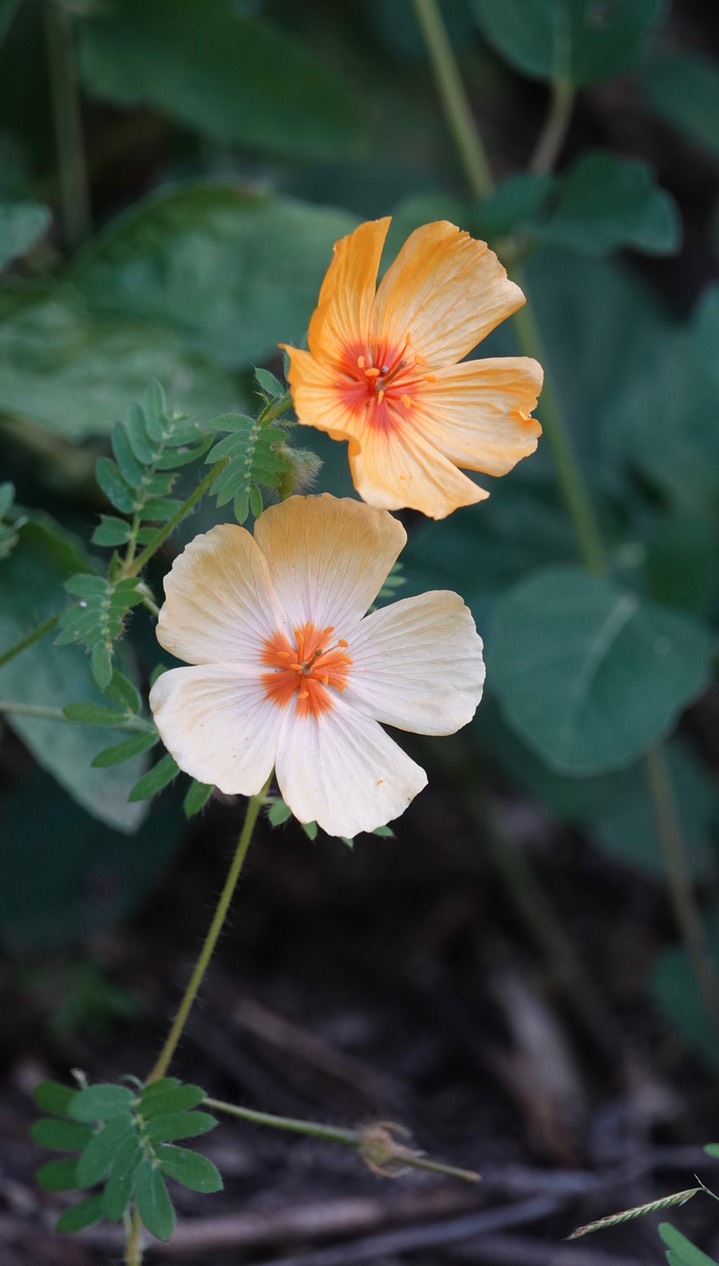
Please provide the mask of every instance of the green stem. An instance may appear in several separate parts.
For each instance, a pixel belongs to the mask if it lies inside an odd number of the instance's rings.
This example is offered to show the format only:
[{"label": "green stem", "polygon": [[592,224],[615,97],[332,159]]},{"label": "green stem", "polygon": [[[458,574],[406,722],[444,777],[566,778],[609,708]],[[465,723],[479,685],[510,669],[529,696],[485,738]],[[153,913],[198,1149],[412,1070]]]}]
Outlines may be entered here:
[{"label": "green stem", "polygon": [[130,578],[138,575],[186,516],[194,507],[211,485],[224,463],[218,463],[213,466],[206,476],[168,522],[161,528],[146,547],[134,560],[129,566],[123,566],[120,574],[122,578]]},{"label": "green stem", "polygon": [[76,72],[71,21],[60,0],[46,0],[44,7],[46,40],[58,155],[61,192],[67,240],[72,249],[76,250],[89,238],[91,229],[91,217],[87,175],[83,141],[80,102]]},{"label": "green stem", "polygon": [[[203,1106],[231,1115],[248,1122],[337,1144],[359,1152],[366,1151],[371,1155],[372,1137],[372,1126],[365,1130],[352,1130],[329,1126],[318,1122],[280,1116],[251,1109],[207,1097],[203,1101]],[[479,1175],[474,1172],[433,1160],[417,1154],[400,1143],[394,1143],[386,1126],[382,1133],[382,1146],[387,1149],[385,1163],[395,1163],[473,1182],[479,1181]]]},{"label": "green stem", "polygon": [[[541,396],[540,412],[545,435],[551,451],[558,483],[575,532],[583,562],[591,573],[601,576],[607,574],[608,566],[597,518],[571,439],[560,412],[550,375],[546,373]],[[526,304],[516,312],[513,318],[518,343],[521,353],[543,363],[543,351],[535,319],[530,305]],[[523,291],[527,287],[520,271],[516,268],[513,277]]]},{"label": "green stem", "polygon": [[645,754],[644,762],[660,840],[664,856],[675,919],[683,939],[707,1017],[715,1031],[719,1034],[719,983],[706,939],[703,923],[686,863],[686,851],[670,773],[665,755],[661,748],[653,748]]},{"label": "green stem", "polygon": [[255,825],[269,785],[270,779],[260,793],[249,799],[244,823],[230,868],[202,948],[166,1040],[147,1080],[147,1084],[164,1076],[175,1052],[220,935],[245,859]]},{"label": "green stem", "polygon": [[125,1266],[142,1266],[143,1256],[142,1225],[137,1209],[133,1206],[126,1232],[125,1253]]},{"label": "green stem", "polygon": [[574,86],[567,80],[559,78],[552,82],[550,107],[529,165],[529,170],[538,174],[543,174],[552,170],[558,157],[565,139],[572,113],[575,97]]},{"label": "green stem", "polygon": [[48,706],[12,702],[0,701],[0,715],[6,713],[16,715],[64,721],[69,721],[62,709]]},{"label": "green stem", "polygon": [[0,655],[0,669],[17,655],[34,644],[55,628],[59,621],[61,613],[57,613],[46,620],[19,641],[13,645]]},{"label": "green stem", "polygon": [[486,153],[478,130],[475,125],[468,99],[445,28],[437,0],[414,0],[415,13],[433,66],[436,81],[446,118],[470,187],[474,195],[481,200],[486,199],[494,190],[494,183]]}]

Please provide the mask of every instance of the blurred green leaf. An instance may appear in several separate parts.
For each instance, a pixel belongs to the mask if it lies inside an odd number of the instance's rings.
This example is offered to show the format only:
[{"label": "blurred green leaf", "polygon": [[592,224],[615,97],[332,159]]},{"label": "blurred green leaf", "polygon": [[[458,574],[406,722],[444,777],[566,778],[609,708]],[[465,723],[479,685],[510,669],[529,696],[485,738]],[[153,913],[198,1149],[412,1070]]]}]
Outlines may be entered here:
[{"label": "blurred green leaf", "polygon": [[[29,202],[0,202],[0,270],[17,257],[23,255],[47,230],[51,221],[51,211],[41,204]],[[2,15],[0,10],[0,39],[2,35]]]},{"label": "blurred green leaf", "polygon": [[211,137],[291,158],[341,158],[358,145],[362,132],[360,111],[345,80],[328,63],[327,57],[318,57],[293,38],[267,24],[241,16],[232,0],[123,0],[92,11],[80,22],[80,62],[85,82],[91,91],[121,105],[150,104]]},{"label": "blurred green leaf", "polygon": [[700,518],[688,513],[663,518],[649,544],[644,566],[650,595],[656,601],[691,614],[705,615],[717,590],[719,575],[719,530]]},{"label": "blurred green leaf", "polygon": [[670,1223],[659,1223],[658,1232],[663,1242],[668,1248],[666,1255],[668,1266],[717,1266],[716,1261],[708,1256],[697,1248],[679,1231]]},{"label": "blurred green leaf", "polygon": [[[110,927],[134,910],[148,889],[155,885],[186,831],[186,823],[177,803],[165,802],[132,838],[106,828],[76,806],[48,776],[38,772],[5,796],[0,827],[4,847],[0,850],[0,933],[6,946],[19,955],[71,945]],[[74,1023],[78,1024],[81,998],[75,1008]],[[106,743],[108,731],[99,731]]]},{"label": "blurred green leaf", "polygon": [[132,802],[144,800],[157,794],[172,782],[180,771],[175,759],[167,752],[136,784],[130,793],[130,798]]},{"label": "blurred green leaf", "polygon": [[532,227],[537,219],[554,184],[554,177],[550,175],[527,172],[512,176],[501,182],[476,212],[476,229],[480,236],[492,240],[498,240],[513,232]]},{"label": "blurred green leaf", "polygon": [[188,819],[199,813],[209,800],[213,791],[213,786],[201,783],[193,779],[184,799],[183,806],[185,814]]},{"label": "blurred green leaf", "polygon": [[547,219],[536,221],[532,228],[542,240],[599,257],[623,247],[632,246],[654,254],[669,253],[679,248],[681,234],[678,208],[672,196],[656,185],[652,170],[647,163],[606,152],[594,151],[583,154],[560,183],[558,201]]},{"label": "blurred green leaf", "polygon": [[[107,747],[107,731],[91,726],[72,726],[62,721],[16,715],[5,718],[30,749],[35,757],[88,812],[123,831],[134,831],[144,815],[141,807],[128,804],[128,794],[143,769],[141,758],[107,771],[90,767],[97,753]],[[0,654],[65,605],[64,580],[89,564],[73,537],[48,521],[28,523],[21,530],[18,546],[0,568]],[[0,699],[61,708],[76,702],[98,705],[86,655],[77,646],[54,646],[51,633],[0,668]],[[121,647],[120,661],[128,668],[126,653]]]},{"label": "blurred green leaf", "polygon": [[142,1090],[138,1111],[146,1122],[157,1116],[165,1116],[169,1113],[175,1113],[196,1107],[201,1103],[205,1096],[205,1091],[199,1086],[189,1083],[170,1085],[158,1089],[158,1083],[151,1083]]},{"label": "blurred green leaf", "polygon": [[95,313],[77,292],[66,286],[40,288],[28,285],[21,288],[0,290],[0,411],[42,425],[69,440],[79,440],[93,434],[108,434],[130,400],[141,396],[150,377],[160,378],[194,416],[207,418],[237,405],[239,393],[229,377],[187,348],[170,323],[134,320],[120,313],[108,296],[102,312]]},{"label": "blurred green leaf", "polygon": [[607,0],[600,4],[593,0],[473,0],[473,9],[480,28],[490,44],[516,68],[528,75],[544,79],[562,78],[579,86],[611,77],[637,60],[651,32],[661,17],[665,6],[662,0]]},{"label": "blurred green leaf", "polygon": [[144,1227],[162,1241],[167,1241],[171,1238],[175,1224],[174,1210],[168,1194],[166,1185],[160,1169],[154,1160],[146,1156],[138,1167],[135,1177],[134,1190],[138,1211]]},{"label": "blurred green leaf", "polygon": [[115,1117],[95,1133],[83,1150],[77,1162],[76,1170],[77,1176],[77,1186],[81,1188],[91,1187],[103,1180],[111,1166],[118,1147],[124,1145],[126,1137],[135,1132],[133,1120],[129,1113],[125,1112]]},{"label": "blurred green leaf", "polygon": [[[655,1002],[670,1025],[677,1030],[689,1047],[713,1073],[719,1072],[719,1052],[714,1025],[707,1015],[692,965],[684,948],[676,947],[661,952],[655,963],[651,985],[651,989]],[[706,936],[710,960],[715,976],[719,975],[719,918],[715,910],[706,922]]]},{"label": "blurred green leaf", "polygon": [[72,1190],[78,1187],[77,1170],[77,1163],[75,1159],[48,1161],[36,1171],[35,1178],[39,1186],[45,1191],[54,1192]]},{"label": "blurred green leaf", "polygon": [[104,1213],[101,1195],[93,1195],[72,1206],[63,1212],[57,1223],[56,1229],[63,1233],[74,1233],[101,1220]]},{"label": "blurred green leaf", "polygon": [[597,773],[626,766],[668,733],[679,713],[709,680],[712,643],[703,626],[576,568],[547,568],[511,589],[495,607],[488,653],[488,671],[506,718],[553,769],[569,773]]},{"label": "blurred green leaf", "polygon": [[136,1174],[143,1157],[143,1148],[135,1131],[125,1135],[115,1149],[106,1184],[102,1196],[102,1210],[106,1218],[111,1221],[117,1221],[121,1218],[131,1199]]},{"label": "blurred green leaf", "polygon": [[[71,276],[92,310],[116,319],[135,320],[166,327],[190,349],[229,367],[245,367],[265,359],[282,342],[302,341],[317,299],[321,280],[331,260],[334,240],[353,230],[356,221],[347,213],[246,190],[227,183],[200,182],[156,192],[119,218],[78,257]],[[180,393],[187,408],[187,392]],[[167,376],[157,373],[167,386]]]},{"label": "blurred green leaf", "polygon": [[203,1193],[213,1193],[223,1189],[222,1177],[214,1164],[206,1157],[187,1149],[168,1144],[158,1147],[157,1152],[158,1164],[165,1175],[193,1191]]},{"label": "blurred green leaf", "polygon": [[51,1080],[45,1080],[37,1085],[32,1095],[36,1105],[44,1111],[61,1116],[67,1115],[69,1106],[75,1092],[73,1088]]},{"label": "blurred green leaf", "polygon": [[30,1134],[34,1142],[44,1147],[55,1150],[73,1150],[84,1147],[89,1141],[92,1136],[92,1130],[88,1125],[77,1122],[52,1118],[41,1118],[31,1124]]},{"label": "blurred green leaf", "polygon": [[214,1129],[218,1123],[216,1119],[208,1113],[197,1111],[177,1111],[152,1117],[146,1124],[146,1136],[153,1144],[200,1136]]},{"label": "blurred green leaf", "polygon": [[686,137],[714,155],[719,155],[719,130],[715,122],[719,116],[719,61],[688,53],[662,49],[649,58],[639,71],[639,81],[647,101],[656,114],[677,129]]},{"label": "blurred green leaf", "polygon": [[149,750],[159,742],[159,735],[155,732],[140,732],[132,735],[122,742],[107,748],[95,756],[91,765],[96,768],[106,768],[126,761],[139,754]]}]

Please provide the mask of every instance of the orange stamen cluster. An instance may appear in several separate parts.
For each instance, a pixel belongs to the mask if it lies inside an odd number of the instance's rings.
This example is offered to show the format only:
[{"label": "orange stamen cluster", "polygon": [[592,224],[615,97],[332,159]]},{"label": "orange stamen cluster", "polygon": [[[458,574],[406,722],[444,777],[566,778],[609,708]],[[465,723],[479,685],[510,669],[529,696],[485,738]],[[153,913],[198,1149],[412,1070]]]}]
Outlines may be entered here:
[{"label": "orange stamen cluster", "polygon": [[343,364],[343,378],[340,389],[347,404],[363,414],[363,419],[369,426],[384,431],[396,431],[404,423],[426,376],[420,372],[426,361],[422,354],[409,352],[411,338],[408,333],[402,346],[390,346],[385,338],[370,337],[368,347],[359,352],[348,349]]},{"label": "orange stamen cluster", "polygon": [[281,630],[265,641],[262,653],[262,663],[272,670],[263,674],[262,680],[267,696],[280,706],[285,708],[295,699],[297,714],[318,716],[333,707],[331,690],[342,692],[345,688],[352,660],[346,653],[348,643],[340,638],[335,645],[327,646],[334,630],[332,625],[319,630],[311,621],[293,630],[294,645]]}]

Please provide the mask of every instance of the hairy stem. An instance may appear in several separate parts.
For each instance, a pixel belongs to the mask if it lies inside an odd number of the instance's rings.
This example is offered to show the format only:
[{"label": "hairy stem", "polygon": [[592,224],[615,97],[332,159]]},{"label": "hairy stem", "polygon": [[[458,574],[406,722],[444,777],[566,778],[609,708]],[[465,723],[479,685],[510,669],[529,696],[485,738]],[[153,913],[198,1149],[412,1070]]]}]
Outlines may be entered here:
[{"label": "hairy stem", "polygon": [[242,869],[255,825],[269,785],[269,780],[261,792],[249,799],[245,820],[228,874],[203,945],[172,1025],[161,1051],[147,1080],[148,1084],[164,1076],[172,1059],[210,962],[225,921],[234,892]]},{"label": "hairy stem", "polygon": [[216,477],[223,463],[216,463],[205,477],[167,523],[161,527],[143,551],[128,565],[123,566],[120,573],[120,578],[130,578],[138,575],[183,520],[192,510],[209,488]]},{"label": "hairy stem", "polygon": [[17,642],[0,655],[0,669],[21,652],[34,644],[54,629],[59,622],[61,613],[58,612],[44,621],[23,638]]},{"label": "hairy stem", "polygon": [[550,108],[529,164],[529,168],[533,173],[542,174],[552,171],[563,145],[571,118],[575,97],[574,86],[567,80],[559,78],[552,82]]},{"label": "hairy stem", "polygon": [[[203,1106],[231,1115],[254,1124],[302,1135],[337,1144],[361,1152],[372,1149],[372,1126],[365,1130],[353,1130],[330,1126],[318,1122],[280,1116],[251,1109],[207,1097],[203,1101]],[[474,1172],[432,1160],[414,1152],[400,1143],[394,1144],[390,1133],[391,1127],[385,1126],[383,1144],[389,1151],[385,1161],[475,1182],[479,1180],[479,1175]]]},{"label": "hairy stem", "polygon": [[60,184],[66,235],[72,249],[78,249],[90,236],[91,222],[89,191],[83,140],[79,92],[76,71],[71,22],[69,15],[58,0],[45,0],[44,9],[46,41],[59,165]]},{"label": "hairy stem", "polygon": [[474,195],[482,201],[493,192],[494,182],[481,136],[475,125],[470,106],[438,5],[436,0],[414,0],[415,12],[433,68],[437,87],[448,124],[469,185]]},{"label": "hairy stem", "polygon": [[126,1230],[125,1253],[125,1266],[142,1266],[143,1257],[142,1224],[137,1210],[134,1206],[131,1211]]}]

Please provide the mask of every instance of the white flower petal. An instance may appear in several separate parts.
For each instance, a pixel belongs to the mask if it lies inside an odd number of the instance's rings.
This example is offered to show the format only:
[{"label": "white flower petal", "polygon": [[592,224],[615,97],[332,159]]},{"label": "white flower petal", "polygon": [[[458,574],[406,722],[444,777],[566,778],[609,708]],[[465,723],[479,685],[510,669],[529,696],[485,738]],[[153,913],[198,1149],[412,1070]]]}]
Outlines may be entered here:
[{"label": "white flower petal", "polygon": [[354,710],[338,697],[333,708],[318,718],[300,717],[293,711],[287,713],[278,748],[276,775],[283,798],[297,818],[302,822],[315,821],[329,834],[352,837],[362,831],[369,831],[398,817],[427,783],[426,775],[373,720]]},{"label": "white flower petal", "polygon": [[401,524],[385,511],[372,508],[350,499],[339,499],[325,495],[310,497],[293,497],[266,510],[255,523],[255,539],[267,560],[274,590],[291,628],[311,621],[318,628],[333,626],[339,638],[353,628],[370,606],[406,541],[406,534]]},{"label": "white flower petal", "polygon": [[194,664],[231,662],[248,666],[258,664],[260,650],[265,639],[278,627],[279,617],[273,610],[271,583],[265,560],[250,533],[240,526],[225,524],[195,537],[178,557],[164,581],[166,599],[158,618],[157,637],[160,644],[178,658]]},{"label": "white flower petal", "polygon": [[227,794],[255,795],[263,788],[275,763],[277,742],[283,716],[282,710],[269,700],[256,673],[245,673],[232,663],[173,669],[160,676],[152,687],[149,703],[163,742],[182,770],[202,782],[214,785]]},{"label": "white flower petal", "polygon": [[418,733],[441,735],[453,733],[471,720],[481,697],[485,674],[481,639],[477,633],[471,613],[458,594],[447,591],[435,591],[396,602],[367,616],[353,638],[351,652],[353,662],[344,699],[349,704],[354,704],[381,723]]}]

